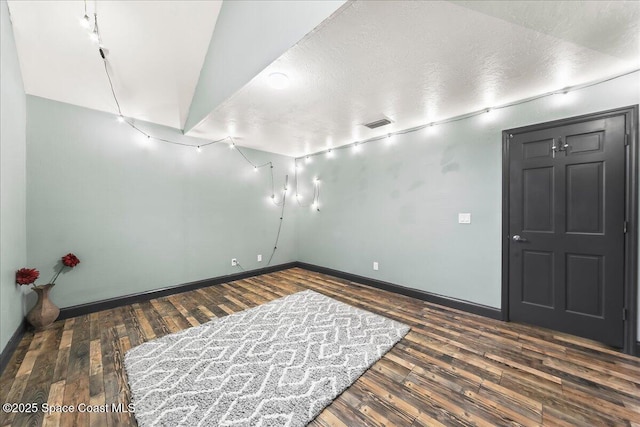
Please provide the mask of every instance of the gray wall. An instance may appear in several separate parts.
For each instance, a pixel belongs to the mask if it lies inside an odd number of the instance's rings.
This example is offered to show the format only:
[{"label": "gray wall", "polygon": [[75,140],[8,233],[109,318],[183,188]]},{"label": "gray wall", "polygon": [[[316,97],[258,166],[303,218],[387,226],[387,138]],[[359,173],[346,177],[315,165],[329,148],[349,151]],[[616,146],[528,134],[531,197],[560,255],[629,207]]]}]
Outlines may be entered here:
[{"label": "gray wall", "polygon": [[[397,137],[392,145],[382,141],[365,144],[357,155],[349,150],[335,150],[335,157],[316,156],[302,173],[303,177],[317,175],[321,180],[321,212],[300,211],[298,240],[300,261],[340,270],[494,307],[501,306],[501,130],[640,103],[639,72],[625,77],[566,95],[557,95],[458,122],[437,126],[432,134],[424,130]],[[472,213],[472,223],[468,225],[457,224],[458,212]],[[372,271],[372,261],[380,262],[380,271]]]},{"label": "gray wall", "polygon": [[23,313],[22,290],[15,283],[15,270],[26,266],[26,236],[25,213],[26,165],[25,161],[26,141],[25,137],[26,115],[26,100],[7,3],[3,0],[0,4],[0,94],[0,268],[0,351],[2,351],[10,338],[22,321]]},{"label": "gray wall", "polygon": [[[209,145],[200,154],[194,149],[152,141],[148,147],[144,138],[126,124],[118,124],[112,115],[28,95],[27,152],[27,224],[28,264],[41,270],[45,281],[50,278],[59,257],[71,251],[79,256],[81,263],[75,270],[61,275],[52,294],[53,301],[63,307],[239,272],[229,261],[236,257],[246,270],[265,266],[274,242],[281,211],[267,199],[271,192],[268,168],[257,172],[226,144]],[[296,260],[295,243],[295,209],[288,207],[278,249],[272,265]],[[246,149],[246,155],[257,163],[274,160],[276,186],[280,189],[293,162],[291,158]],[[141,127],[156,136],[192,143],[203,142],[181,136],[176,130],[143,123]],[[263,263],[256,263],[256,254],[263,254]]]}]

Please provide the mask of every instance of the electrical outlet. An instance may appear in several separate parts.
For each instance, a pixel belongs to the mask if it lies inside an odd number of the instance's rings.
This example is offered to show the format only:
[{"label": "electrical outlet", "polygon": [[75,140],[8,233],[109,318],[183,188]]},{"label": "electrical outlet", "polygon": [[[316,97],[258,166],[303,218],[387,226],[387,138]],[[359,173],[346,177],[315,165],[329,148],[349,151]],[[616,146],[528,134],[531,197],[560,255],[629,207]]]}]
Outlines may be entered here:
[{"label": "electrical outlet", "polygon": [[470,224],[471,222],[471,213],[459,213],[458,216],[458,223],[461,224]]},{"label": "electrical outlet", "polygon": [[237,259],[235,258],[234,257],[231,261],[231,266],[237,266]]},{"label": "electrical outlet", "polygon": [[379,269],[379,263],[375,261],[373,263],[373,270],[378,271]]},{"label": "electrical outlet", "polygon": [[257,256],[257,262],[262,262],[262,256],[263,255],[259,254]]}]

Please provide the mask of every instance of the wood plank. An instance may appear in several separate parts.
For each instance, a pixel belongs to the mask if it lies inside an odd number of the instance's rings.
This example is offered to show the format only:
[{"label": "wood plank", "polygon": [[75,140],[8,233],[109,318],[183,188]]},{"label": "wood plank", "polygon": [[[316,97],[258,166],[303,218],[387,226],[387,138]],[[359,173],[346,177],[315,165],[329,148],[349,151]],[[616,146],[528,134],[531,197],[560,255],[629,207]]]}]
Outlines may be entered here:
[{"label": "wood plank", "polygon": [[[48,405],[53,406],[59,406],[63,404],[65,387],[65,380],[59,381],[52,384],[49,390],[49,394],[47,400]],[[57,411],[48,411],[44,416],[42,425],[45,427],[58,427],[60,424],[61,412]]]},{"label": "wood plank", "polygon": [[[371,426],[516,425],[589,425],[640,425],[640,359],[627,356],[598,343],[540,328],[497,321],[318,273],[293,268],[288,270],[192,291],[57,322],[49,331],[25,334],[0,380],[0,396],[7,402],[46,401],[52,403],[128,404],[131,398],[123,363],[124,353],[129,349],[151,339],[178,331],[306,289],[310,289],[351,305],[406,323],[412,328],[409,334],[312,421],[311,426]],[[136,426],[132,413],[109,413],[35,415],[5,414],[0,425],[95,426]]]}]

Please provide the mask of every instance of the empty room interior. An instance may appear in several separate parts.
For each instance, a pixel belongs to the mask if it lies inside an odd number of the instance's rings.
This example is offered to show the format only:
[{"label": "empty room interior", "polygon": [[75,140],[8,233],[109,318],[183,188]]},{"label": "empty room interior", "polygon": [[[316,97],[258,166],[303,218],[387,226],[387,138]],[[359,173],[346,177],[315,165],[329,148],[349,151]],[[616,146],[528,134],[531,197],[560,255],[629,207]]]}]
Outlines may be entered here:
[{"label": "empty room interior", "polygon": [[640,96],[640,1],[504,1],[234,0],[56,1],[1,0],[0,131],[0,426],[351,426],[640,426],[640,329],[638,279],[638,128]]}]

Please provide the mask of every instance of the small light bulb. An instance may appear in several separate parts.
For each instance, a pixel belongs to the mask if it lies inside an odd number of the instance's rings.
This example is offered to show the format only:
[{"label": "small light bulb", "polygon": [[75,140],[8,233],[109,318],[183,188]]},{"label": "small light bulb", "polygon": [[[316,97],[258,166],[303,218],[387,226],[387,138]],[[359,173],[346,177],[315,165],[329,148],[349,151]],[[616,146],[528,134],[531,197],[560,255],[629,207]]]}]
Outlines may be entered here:
[{"label": "small light bulb", "polygon": [[120,114],[117,118],[117,120],[119,123],[123,123],[125,121],[123,116],[121,115]]},{"label": "small light bulb", "polygon": [[97,44],[100,42],[99,36],[96,30],[94,30],[89,36],[91,40],[92,41]]},{"label": "small light bulb", "polygon": [[230,149],[234,149],[235,148],[235,144],[234,143],[230,143],[229,146]]},{"label": "small light bulb", "polygon": [[320,181],[318,177],[316,177],[313,179],[313,183],[317,185],[321,182]]},{"label": "small light bulb", "polygon": [[196,149],[199,154],[202,150],[200,146],[199,147],[198,145]]},{"label": "small light bulb", "polygon": [[254,172],[258,173],[256,172],[258,172],[258,167],[256,166],[254,166]]},{"label": "small light bulb", "polygon": [[81,19],[80,17],[80,24],[83,28],[88,29],[90,28],[90,20],[89,16],[85,14]]},{"label": "small light bulb", "polygon": [[327,151],[327,157],[329,158],[333,157],[333,152],[331,149]]},{"label": "small light bulb", "polygon": [[394,142],[395,138],[393,134],[388,134],[387,137],[387,142],[388,144],[392,144]]},{"label": "small light bulb", "polygon": [[360,145],[357,143],[356,142],[353,146],[353,152],[357,152],[356,153],[360,151]]},{"label": "small light bulb", "polygon": [[305,161],[308,164],[312,162],[312,158],[310,156],[306,156]]}]

